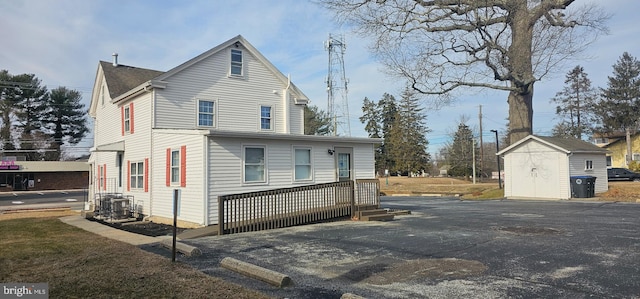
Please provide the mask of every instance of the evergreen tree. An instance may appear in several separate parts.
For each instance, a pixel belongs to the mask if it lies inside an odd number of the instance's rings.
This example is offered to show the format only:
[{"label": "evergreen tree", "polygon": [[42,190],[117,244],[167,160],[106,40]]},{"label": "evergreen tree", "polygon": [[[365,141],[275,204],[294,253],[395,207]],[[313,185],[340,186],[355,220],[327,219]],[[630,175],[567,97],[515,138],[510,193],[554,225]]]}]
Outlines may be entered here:
[{"label": "evergreen tree", "polygon": [[12,81],[19,86],[14,94],[14,112],[17,124],[16,126],[21,132],[21,140],[20,149],[25,151],[26,159],[30,161],[41,160],[42,156],[35,145],[36,141],[36,132],[40,130],[43,125],[42,121],[44,117],[46,108],[46,102],[48,97],[48,93],[46,87],[42,86],[40,80],[33,74],[22,74],[13,76]]},{"label": "evergreen tree", "polygon": [[0,70],[0,115],[1,119],[0,138],[2,141],[2,150],[14,150],[15,146],[13,142],[12,131],[12,119],[14,108],[14,94],[16,91],[16,86],[12,80],[13,76],[6,70]]},{"label": "evergreen tree", "polygon": [[398,103],[396,115],[388,133],[386,147],[392,160],[394,161],[395,167],[394,171],[411,174],[420,171],[426,171],[430,158],[427,152],[428,142],[425,135],[429,132],[428,127],[423,123],[427,116],[423,114],[423,109],[419,107],[418,98],[415,97],[415,93],[408,89],[403,92],[400,102]]},{"label": "evergreen tree", "polygon": [[[619,60],[613,66],[613,76],[608,76],[607,88],[601,90],[602,99],[597,106],[596,113],[602,125],[601,131],[605,132],[609,132],[617,130],[624,130],[626,133],[627,149],[631,152],[631,142],[630,138],[631,132],[638,131],[638,120],[640,120],[640,62],[625,51]],[[626,161],[630,161],[630,156],[629,154]]]},{"label": "evergreen tree", "polygon": [[593,106],[596,102],[596,92],[591,86],[591,82],[584,70],[582,66],[577,66],[566,75],[564,83],[566,84],[564,88],[554,96],[551,101],[556,103],[556,114],[561,117],[562,121],[554,129],[554,136],[569,136],[582,139],[584,133],[589,133],[593,130],[591,126],[593,115]]},{"label": "evergreen tree", "polygon": [[379,108],[377,103],[370,101],[366,96],[363,101],[362,112],[363,110],[363,115],[359,119],[361,123],[365,124],[365,130],[370,138],[381,138],[382,134],[382,130],[380,122],[381,118],[381,112]]},{"label": "evergreen tree", "polygon": [[382,133],[383,143],[381,147],[381,156],[378,164],[391,172],[395,167],[395,162],[391,156],[391,149],[389,148],[392,129],[397,115],[397,105],[395,97],[387,93],[386,92],[378,103],[378,107],[380,114]]},{"label": "evergreen tree", "polygon": [[82,97],[79,91],[68,89],[65,87],[60,87],[51,91],[49,98],[48,96],[46,115],[43,119],[47,133],[54,139],[50,147],[55,150],[54,155],[47,155],[47,158],[53,160],[59,160],[61,156],[61,146],[66,143],[74,145],[81,141],[85,136],[89,130],[87,126],[86,110],[84,106],[81,102]]},{"label": "evergreen tree", "polygon": [[329,135],[332,133],[332,129],[331,120],[328,114],[316,106],[310,106],[306,105],[304,108],[304,135]]},{"label": "evergreen tree", "polygon": [[479,152],[478,145],[473,142],[474,137],[471,129],[463,121],[459,123],[457,131],[454,134],[453,142],[447,149],[447,161],[450,167],[448,174],[454,176],[461,176],[468,177],[473,174],[473,151]]}]

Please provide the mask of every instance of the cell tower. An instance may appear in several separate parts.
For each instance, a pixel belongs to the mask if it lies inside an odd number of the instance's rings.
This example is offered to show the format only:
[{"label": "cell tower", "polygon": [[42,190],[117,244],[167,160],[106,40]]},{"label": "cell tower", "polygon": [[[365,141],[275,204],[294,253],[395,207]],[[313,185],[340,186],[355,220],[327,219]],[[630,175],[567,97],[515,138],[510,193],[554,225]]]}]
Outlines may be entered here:
[{"label": "cell tower", "polygon": [[328,52],[329,56],[328,65],[327,87],[328,97],[328,114],[331,120],[332,132],[334,136],[351,136],[350,124],[347,93],[348,91],[347,86],[348,82],[345,75],[344,56],[346,46],[343,35],[337,38],[329,34],[329,38],[325,43],[325,48]]}]

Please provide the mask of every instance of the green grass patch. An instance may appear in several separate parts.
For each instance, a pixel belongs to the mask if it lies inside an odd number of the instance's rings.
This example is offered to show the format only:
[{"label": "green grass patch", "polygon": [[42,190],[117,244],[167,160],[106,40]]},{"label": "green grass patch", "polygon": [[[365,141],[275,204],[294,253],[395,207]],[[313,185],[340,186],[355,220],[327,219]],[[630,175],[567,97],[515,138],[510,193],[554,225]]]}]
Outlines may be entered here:
[{"label": "green grass patch", "polygon": [[0,282],[49,283],[50,298],[268,298],[261,294],[207,275],[181,263],[173,263],[168,259],[142,250],[132,245],[111,240],[63,223],[56,218],[24,218],[0,221]]}]

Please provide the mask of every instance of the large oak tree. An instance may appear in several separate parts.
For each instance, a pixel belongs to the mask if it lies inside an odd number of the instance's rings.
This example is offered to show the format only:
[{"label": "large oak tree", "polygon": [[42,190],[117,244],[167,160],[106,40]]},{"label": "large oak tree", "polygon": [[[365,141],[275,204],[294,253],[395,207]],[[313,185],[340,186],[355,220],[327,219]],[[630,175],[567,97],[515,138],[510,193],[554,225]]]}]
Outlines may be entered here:
[{"label": "large oak tree", "polygon": [[508,92],[510,135],[511,143],[532,133],[533,101],[534,84],[550,72],[560,71],[559,64],[569,61],[588,46],[601,33],[606,31],[602,24],[608,17],[602,10],[594,5],[581,6],[573,5],[575,0],[343,0],[318,0],[341,20],[355,25],[357,32],[373,39],[372,49],[377,58],[386,66],[388,72],[408,80],[416,91],[426,95],[439,95],[438,99],[448,101],[454,91],[467,87],[489,88]]}]

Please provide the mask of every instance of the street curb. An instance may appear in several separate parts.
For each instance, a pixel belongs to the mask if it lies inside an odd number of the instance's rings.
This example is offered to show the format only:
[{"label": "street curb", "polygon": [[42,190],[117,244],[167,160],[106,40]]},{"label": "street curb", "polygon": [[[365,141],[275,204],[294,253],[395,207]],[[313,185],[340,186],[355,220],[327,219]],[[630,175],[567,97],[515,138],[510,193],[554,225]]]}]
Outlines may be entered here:
[{"label": "street curb", "polygon": [[364,297],[360,296],[350,293],[345,293],[339,298],[342,299],[367,299]]},{"label": "street curb", "polygon": [[[188,256],[198,256],[202,254],[201,250],[196,247],[179,242],[176,242],[176,250]],[[163,239],[160,243],[161,243],[161,245],[171,250],[173,247],[173,240],[171,239]]]},{"label": "street curb", "polygon": [[263,281],[280,288],[290,285],[292,282],[289,276],[264,268],[251,264],[234,259],[235,258],[225,257],[220,263],[221,267],[225,268],[230,270],[247,276],[253,278]]}]

